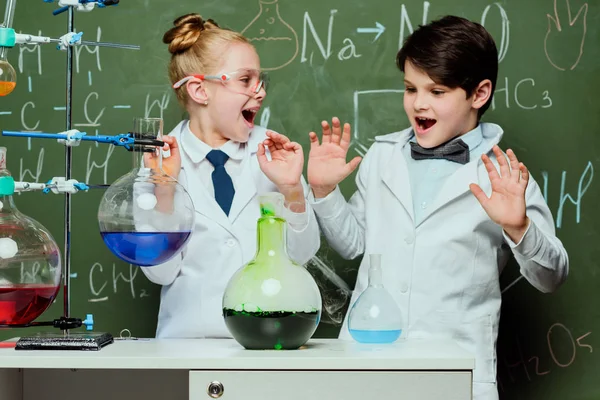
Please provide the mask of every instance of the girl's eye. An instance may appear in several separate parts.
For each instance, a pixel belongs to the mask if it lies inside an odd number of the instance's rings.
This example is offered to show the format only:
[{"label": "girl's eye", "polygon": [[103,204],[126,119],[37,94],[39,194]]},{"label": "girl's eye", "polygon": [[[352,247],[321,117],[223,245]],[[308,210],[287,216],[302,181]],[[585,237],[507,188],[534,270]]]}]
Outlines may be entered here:
[{"label": "girl's eye", "polygon": [[407,87],[406,89],[405,87],[405,92],[411,93],[415,93],[416,91],[416,89],[411,87]]},{"label": "girl's eye", "polygon": [[432,93],[437,96],[439,95],[443,95],[445,92],[441,90],[433,90]]}]

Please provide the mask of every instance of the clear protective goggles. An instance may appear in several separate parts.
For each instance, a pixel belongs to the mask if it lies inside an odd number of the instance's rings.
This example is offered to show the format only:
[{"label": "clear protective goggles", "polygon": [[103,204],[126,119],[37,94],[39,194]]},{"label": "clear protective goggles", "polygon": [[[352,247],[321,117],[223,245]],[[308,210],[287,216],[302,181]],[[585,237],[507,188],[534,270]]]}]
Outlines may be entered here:
[{"label": "clear protective goggles", "polygon": [[268,77],[266,73],[256,69],[240,69],[233,72],[214,75],[196,74],[185,77],[174,84],[172,88],[177,89],[181,87],[187,82],[192,79],[198,79],[204,81],[220,81],[227,89],[237,93],[246,95],[252,97],[259,93],[261,89],[267,91]]}]

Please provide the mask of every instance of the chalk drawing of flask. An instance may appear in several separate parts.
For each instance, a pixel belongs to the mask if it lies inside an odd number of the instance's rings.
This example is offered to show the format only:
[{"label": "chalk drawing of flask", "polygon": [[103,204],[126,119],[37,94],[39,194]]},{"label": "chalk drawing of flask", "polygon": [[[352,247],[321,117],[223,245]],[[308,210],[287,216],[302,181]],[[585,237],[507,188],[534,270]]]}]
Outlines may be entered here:
[{"label": "chalk drawing of flask", "polygon": [[296,58],[299,49],[298,36],[294,29],[286,22],[282,18],[280,14],[278,0],[259,0],[260,9],[258,15],[240,32],[249,39],[256,48],[261,60],[261,68],[266,71],[281,69],[289,64]]}]

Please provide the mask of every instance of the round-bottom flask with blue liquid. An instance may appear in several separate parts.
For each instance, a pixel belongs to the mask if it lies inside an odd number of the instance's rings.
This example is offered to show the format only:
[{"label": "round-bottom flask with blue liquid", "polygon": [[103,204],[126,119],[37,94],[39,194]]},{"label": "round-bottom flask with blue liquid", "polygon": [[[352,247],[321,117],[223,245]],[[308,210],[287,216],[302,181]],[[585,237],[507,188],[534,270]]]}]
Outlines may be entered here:
[{"label": "round-bottom flask with blue liquid", "polygon": [[381,254],[369,254],[369,261],[370,265],[369,272],[369,281],[367,289],[362,293],[353,305],[350,311],[348,319],[348,328],[351,335],[357,342],[364,343],[390,343],[394,342],[401,336],[403,324],[401,312],[395,301],[388,291],[384,287],[382,282],[381,259]]},{"label": "round-bottom flask with blue liquid", "polygon": [[[162,169],[162,150],[152,146],[134,145],[132,150],[134,155],[134,168],[114,182],[106,191],[99,206],[98,217],[101,235],[106,245],[112,253],[124,261],[131,264],[146,267],[162,264],[177,255],[190,238],[195,219],[195,210],[190,196],[181,184]],[[134,125],[134,138],[148,141],[159,140],[162,136],[162,118],[137,118]]]}]

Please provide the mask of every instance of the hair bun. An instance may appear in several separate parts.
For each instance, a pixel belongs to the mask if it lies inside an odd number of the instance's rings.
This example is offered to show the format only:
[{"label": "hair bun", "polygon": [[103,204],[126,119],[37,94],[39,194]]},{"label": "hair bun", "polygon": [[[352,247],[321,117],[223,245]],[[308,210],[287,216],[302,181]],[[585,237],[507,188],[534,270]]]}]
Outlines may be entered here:
[{"label": "hair bun", "polygon": [[173,23],[174,27],[168,30],[163,37],[163,42],[169,45],[169,52],[173,54],[179,54],[186,51],[194,45],[204,30],[213,29],[219,27],[216,22],[211,19],[204,21],[200,15],[201,14],[194,13],[184,15],[176,19]]}]

